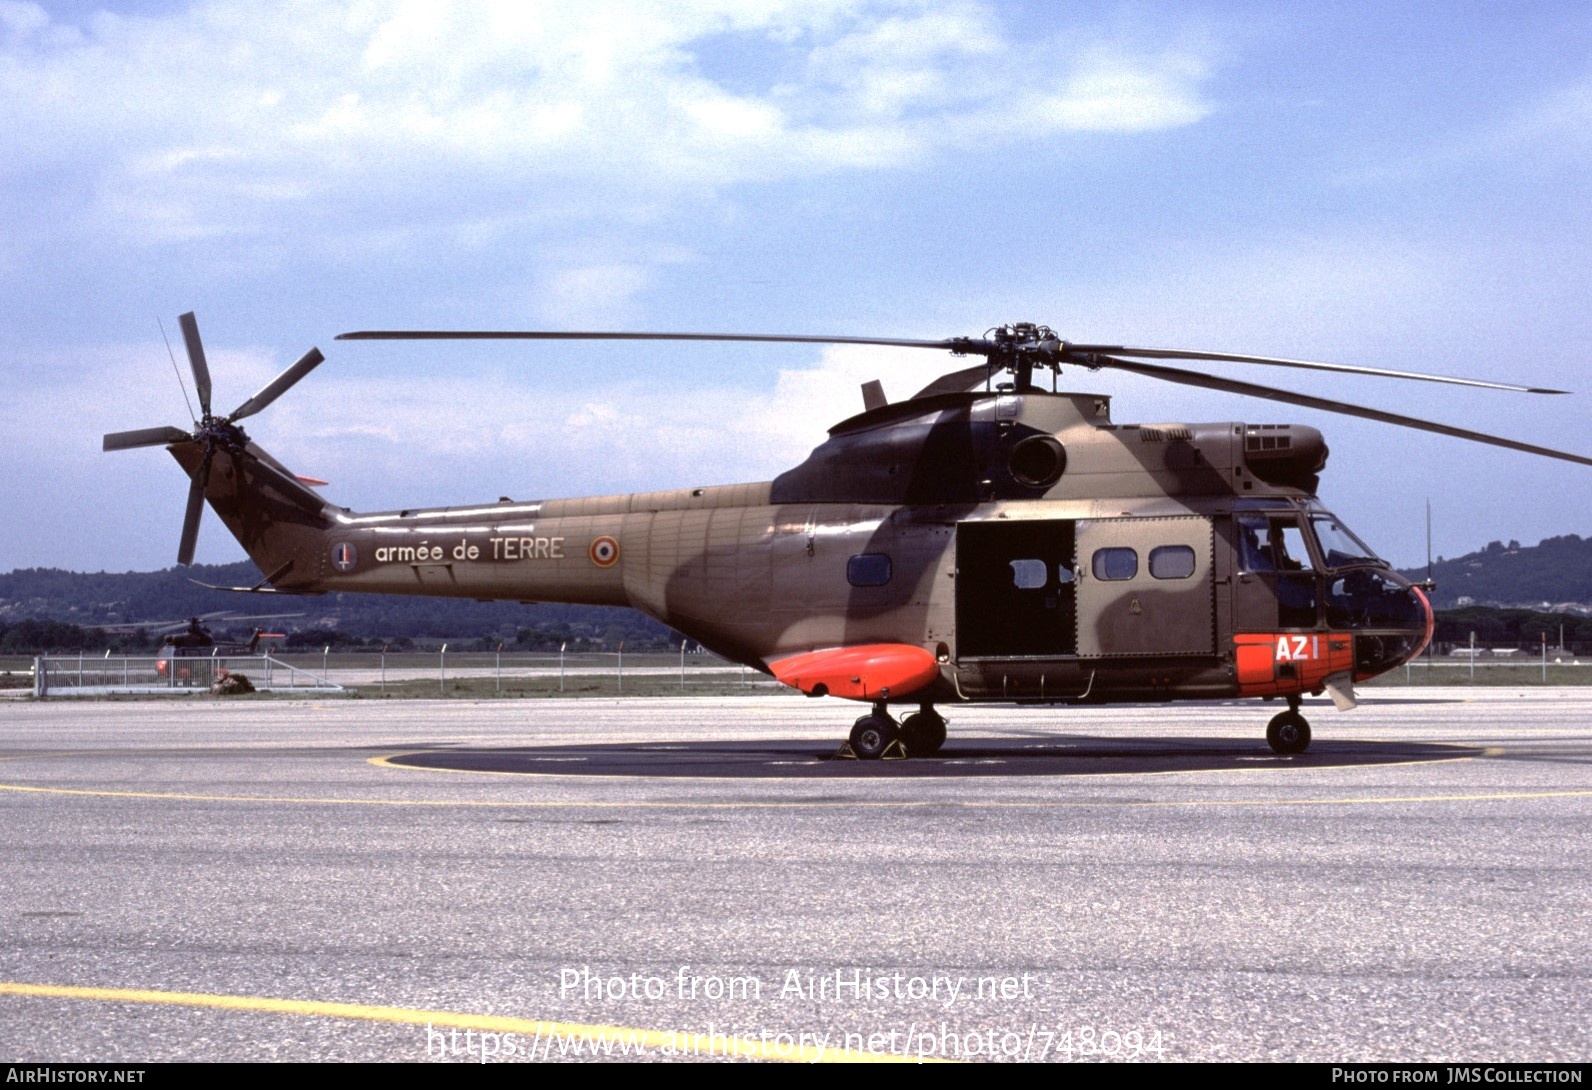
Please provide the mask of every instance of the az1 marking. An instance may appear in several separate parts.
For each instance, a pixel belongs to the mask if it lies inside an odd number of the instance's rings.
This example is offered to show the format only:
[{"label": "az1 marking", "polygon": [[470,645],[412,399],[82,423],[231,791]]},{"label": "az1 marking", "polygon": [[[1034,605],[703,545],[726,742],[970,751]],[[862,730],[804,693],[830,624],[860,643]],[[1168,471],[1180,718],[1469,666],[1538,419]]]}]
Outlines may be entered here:
[{"label": "az1 marking", "polygon": [[1299,635],[1291,636],[1283,635],[1278,637],[1275,655],[1275,660],[1279,662],[1290,661],[1298,661],[1319,659],[1319,635]]}]

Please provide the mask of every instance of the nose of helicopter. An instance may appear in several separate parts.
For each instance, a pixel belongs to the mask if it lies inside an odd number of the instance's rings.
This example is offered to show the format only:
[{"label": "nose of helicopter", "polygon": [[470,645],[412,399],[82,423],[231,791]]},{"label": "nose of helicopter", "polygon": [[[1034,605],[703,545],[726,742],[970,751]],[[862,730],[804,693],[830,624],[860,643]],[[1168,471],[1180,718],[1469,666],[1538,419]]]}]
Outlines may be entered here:
[{"label": "nose of helicopter", "polygon": [[1327,593],[1327,609],[1330,627],[1347,629],[1355,633],[1355,680],[1362,680],[1389,671],[1415,658],[1427,647],[1433,635],[1435,620],[1431,604],[1422,590],[1391,571],[1360,569],[1343,573],[1331,581]]},{"label": "nose of helicopter", "polygon": [[1412,659],[1422,653],[1430,643],[1435,629],[1435,617],[1433,609],[1424,591],[1419,587],[1411,585],[1410,592],[1418,601],[1424,617],[1424,626],[1421,641],[1408,657]]}]

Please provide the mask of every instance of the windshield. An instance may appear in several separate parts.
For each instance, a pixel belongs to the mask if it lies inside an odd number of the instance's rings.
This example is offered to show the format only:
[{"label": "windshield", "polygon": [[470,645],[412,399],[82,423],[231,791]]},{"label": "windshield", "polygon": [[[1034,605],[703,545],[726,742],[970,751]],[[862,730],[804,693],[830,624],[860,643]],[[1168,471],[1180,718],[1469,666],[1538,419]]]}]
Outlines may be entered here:
[{"label": "windshield", "polygon": [[1334,516],[1324,513],[1316,513],[1310,517],[1327,569],[1368,563],[1385,566],[1384,562],[1351,532]]}]

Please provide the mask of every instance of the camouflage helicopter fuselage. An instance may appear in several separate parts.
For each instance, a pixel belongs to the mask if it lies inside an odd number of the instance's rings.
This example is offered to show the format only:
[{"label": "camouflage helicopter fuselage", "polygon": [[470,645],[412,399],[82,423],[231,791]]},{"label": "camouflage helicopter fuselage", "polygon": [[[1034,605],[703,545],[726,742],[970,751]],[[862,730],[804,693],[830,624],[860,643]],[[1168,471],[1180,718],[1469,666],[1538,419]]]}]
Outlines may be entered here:
[{"label": "camouflage helicopter fuselage", "polygon": [[[1030,390],[932,394],[872,409],[837,425],[804,463],[767,482],[595,497],[360,514],[335,506],[278,474],[252,472],[257,460],[282,468],[239,433],[240,444],[217,446],[205,496],[278,591],[387,593],[634,607],[734,661],[764,670],[808,693],[856,698],[876,705],[973,701],[1050,702],[1287,696],[1330,690],[1342,706],[1352,706],[1352,683],[1398,666],[1423,648],[1433,624],[1426,598],[1356,541],[1313,497],[1327,448],[1313,427],[1235,423],[1115,425],[1104,396]],[[200,467],[201,444],[187,440],[169,448],[192,477]]]}]

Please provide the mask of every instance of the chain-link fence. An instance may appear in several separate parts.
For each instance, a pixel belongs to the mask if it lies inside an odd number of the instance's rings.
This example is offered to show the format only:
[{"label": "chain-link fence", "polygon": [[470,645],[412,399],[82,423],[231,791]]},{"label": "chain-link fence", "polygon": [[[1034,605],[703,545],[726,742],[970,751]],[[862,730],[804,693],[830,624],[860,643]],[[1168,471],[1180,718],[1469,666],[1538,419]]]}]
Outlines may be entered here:
[{"label": "chain-link fence", "polygon": [[245,690],[319,692],[355,690],[362,696],[458,696],[711,695],[787,690],[764,673],[702,652],[453,652],[448,650],[385,652],[332,652],[329,648],[321,652],[234,656],[127,656],[49,655],[33,658],[30,672],[32,694],[43,697],[176,694],[215,691],[219,683],[233,683],[229,691]]},{"label": "chain-link fence", "polygon": [[[263,691],[337,692],[343,687],[322,675],[268,655],[248,656],[45,656],[35,657],[32,671],[33,693],[37,697],[92,696],[127,694],[179,694],[211,691],[233,679],[234,687]],[[247,686],[241,686],[237,679],[247,679]]]}]

